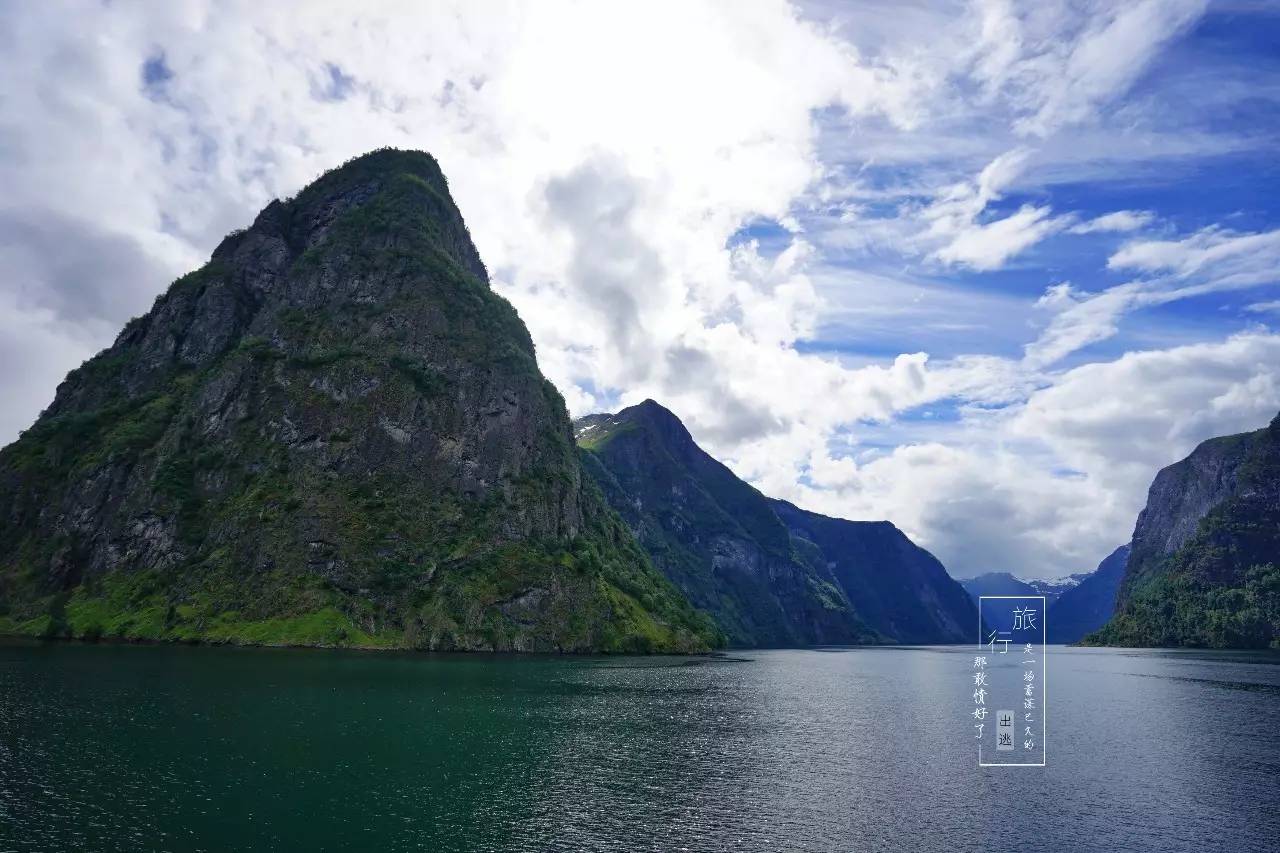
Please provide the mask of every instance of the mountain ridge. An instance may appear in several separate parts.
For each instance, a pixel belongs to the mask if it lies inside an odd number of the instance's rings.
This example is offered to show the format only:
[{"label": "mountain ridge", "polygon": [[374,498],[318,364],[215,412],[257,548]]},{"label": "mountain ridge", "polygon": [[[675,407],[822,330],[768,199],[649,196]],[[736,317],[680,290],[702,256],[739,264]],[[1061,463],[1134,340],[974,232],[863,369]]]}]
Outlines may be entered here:
[{"label": "mountain ridge", "polygon": [[[935,556],[913,542],[890,521],[853,521],[804,510],[784,500],[770,500],[795,535],[813,542],[821,550],[856,610],[877,630],[905,644],[967,643],[972,640],[978,614],[969,596]],[[888,565],[894,571],[881,571]]]},{"label": "mountain ridge", "polygon": [[590,415],[575,421],[575,434],[587,469],[661,571],[697,606],[713,614],[733,644],[752,646],[782,646],[862,642],[873,640],[875,635],[854,615],[846,597],[825,568],[793,554],[790,534],[768,507],[767,499],[699,448],[680,420],[655,401],[649,400],[615,414]]},{"label": "mountain ridge", "polygon": [[[616,413],[588,415],[575,420],[575,435],[590,471],[656,564],[696,605],[708,610],[735,645],[852,642],[967,642],[977,615],[969,601],[932,556],[912,544],[890,522],[853,522],[821,516],[764,496],[700,448],[676,415],[651,399]],[[928,607],[923,617],[896,606],[904,590],[890,592],[864,577],[874,560],[914,575],[920,595],[905,604]]]},{"label": "mountain ridge", "polygon": [[688,651],[715,646],[718,634],[654,569],[581,469],[563,399],[538,370],[532,340],[512,306],[489,289],[486,272],[436,161],[426,153],[383,149],[354,159],[317,179],[292,199],[270,203],[247,229],[228,235],[203,267],[173,282],[145,315],[128,322],[113,345],[70,373],[36,423],[0,453],[0,632],[226,642],[562,651]]},{"label": "mountain ridge", "polygon": [[1048,614],[1047,625],[1048,643],[1077,643],[1086,635],[1104,625],[1114,612],[1117,593],[1129,558],[1130,546],[1126,544],[1119,547],[1101,561],[1095,571],[1083,577],[1077,585],[1061,594]]}]

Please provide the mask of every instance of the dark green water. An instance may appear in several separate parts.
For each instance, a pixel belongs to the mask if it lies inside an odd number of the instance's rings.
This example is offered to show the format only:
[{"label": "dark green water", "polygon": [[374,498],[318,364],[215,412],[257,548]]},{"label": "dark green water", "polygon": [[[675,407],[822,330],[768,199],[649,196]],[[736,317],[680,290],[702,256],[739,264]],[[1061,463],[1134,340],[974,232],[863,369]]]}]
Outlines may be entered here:
[{"label": "dark green water", "polygon": [[1276,850],[1280,829],[1280,661],[1272,654],[1211,654],[1052,649],[1049,658],[1048,768],[979,769],[970,739],[969,648],[756,652],[716,659],[565,659],[171,647],[2,645],[0,649],[0,851],[228,850],[626,851],[1079,850]]}]

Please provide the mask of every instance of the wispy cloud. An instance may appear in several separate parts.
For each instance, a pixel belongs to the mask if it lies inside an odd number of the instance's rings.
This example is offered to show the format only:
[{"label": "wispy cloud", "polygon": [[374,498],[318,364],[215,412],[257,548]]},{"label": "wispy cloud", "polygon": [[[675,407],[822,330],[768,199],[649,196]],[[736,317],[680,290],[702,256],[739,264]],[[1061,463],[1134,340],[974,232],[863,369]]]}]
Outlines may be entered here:
[{"label": "wispy cloud", "polygon": [[[9,38],[0,60],[0,182],[0,343],[1,437],[10,438],[49,401],[58,377],[112,337],[123,317],[142,312],[169,280],[202,262],[222,235],[348,156],[385,144],[429,149],[440,159],[498,290],[515,304],[537,343],[539,363],[577,413],[657,396],[687,421],[700,441],[762,487],[841,515],[895,518],[962,573],[1036,559],[1055,569],[1079,571],[1123,539],[1144,477],[1107,478],[1106,460],[1123,460],[1123,443],[1091,456],[1063,442],[1060,413],[1081,403],[1063,391],[1041,441],[1028,431],[1058,389],[1084,387],[1076,365],[1100,340],[1144,351],[1093,374],[1096,430],[1143,430],[1141,468],[1159,464],[1197,434],[1246,424],[1269,398],[1268,333],[1232,337],[1271,310],[1224,311],[1194,349],[1138,347],[1126,333],[1128,318],[1145,308],[1179,305],[1199,293],[1268,287],[1276,270],[1275,220],[1248,212],[1267,205],[1247,196],[1236,209],[1177,202],[1178,182],[1223,159],[1274,155],[1275,128],[1256,103],[1280,62],[1219,51],[1193,74],[1166,62],[1205,10],[1200,2],[939,4],[928,2],[813,3],[653,3],[427,4],[404,8],[194,2],[153,6],[18,4],[1,11]],[[1160,365],[1164,400],[1150,409],[1183,424],[1170,443],[1151,420],[1129,419],[1136,378]],[[769,240],[743,232],[757,221],[780,224]],[[1054,474],[1065,465],[1087,472],[1067,484]]]},{"label": "wispy cloud", "polygon": [[1099,216],[1071,227],[1069,231],[1075,234],[1082,234],[1115,232],[1120,233],[1136,231],[1148,226],[1154,221],[1155,217],[1151,211],[1121,210]]},{"label": "wispy cloud", "polygon": [[1140,308],[1164,305],[1204,294],[1250,288],[1280,282],[1280,231],[1251,234],[1236,234],[1214,226],[1178,240],[1147,240],[1130,242],[1111,255],[1106,264],[1112,270],[1143,272],[1148,276],[1105,289],[1097,293],[1087,293],[1059,285],[1050,287],[1037,303],[1056,312],[1043,333],[1026,347],[1027,362],[1038,367],[1047,366],[1086,346],[1116,335],[1122,316]]},{"label": "wispy cloud", "polygon": [[1064,227],[1068,219],[1052,216],[1050,207],[1034,207],[1026,205],[1010,216],[987,223],[970,225],[962,230],[945,246],[933,253],[933,257],[948,263],[961,263],[978,270],[989,270],[1001,268],[1009,259]]},{"label": "wispy cloud", "polygon": [[1041,138],[1066,125],[1094,120],[1099,110],[1125,92],[1137,79],[1160,49],[1194,22],[1206,8],[1203,0],[1144,0],[1103,11],[1087,23],[1081,36],[1057,48],[1043,49],[1043,43],[1034,43],[1027,55],[1003,69],[1002,84],[1014,90],[1014,97],[1034,110],[1014,124],[1019,132]]},{"label": "wispy cloud", "polygon": [[1280,229],[1263,233],[1238,234],[1214,225],[1180,240],[1138,241],[1127,244],[1109,258],[1107,264],[1110,269],[1133,270],[1148,273],[1168,273],[1180,281],[1198,277],[1208,285],[1220,288],[1244,286],[1274,281],[1280,276]]}]

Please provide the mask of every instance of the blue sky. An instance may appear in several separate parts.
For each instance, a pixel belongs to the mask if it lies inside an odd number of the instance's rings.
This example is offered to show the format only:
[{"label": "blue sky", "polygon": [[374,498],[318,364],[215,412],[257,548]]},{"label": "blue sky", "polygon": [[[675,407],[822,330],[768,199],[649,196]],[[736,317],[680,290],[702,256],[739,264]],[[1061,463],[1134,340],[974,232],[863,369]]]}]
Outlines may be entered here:
[{"label": "blue sky", "polygon": [[[1100,109],[1090,134],[1095,144],[1113,134],[1122,140],[1116,162],[1073,163],[1050,138],[1036,155],[1046,162],[1030,169],[981,213],[980,223],[1003,219],[1026,205],[1049,205],[1085,220],[1121,210],[1146,211],[1153,221],[1137,232],[1076,234],[1060,230],[993,270],[977,271],[963,265],[929,266],[888,247],[878,252],[842,251],[840,247],[823,247],[829,274],[837,282],[841,270],[879,269],[890,275],[907,270],[954,293],[972,292],[975,298],[1002,296],[1025,303],[1039,298],[1048,282],[1066,282],[1095,291],[1130,279],[1129,271],[1107,269],[1107,258],[1137,234],[1173,238],[1213,227],[1244,233],[1269,231],[1277,227],[1274,200],[1280,173],[1275,147],[1280,114],[1276,98],[1280,81],[1280,15],[1276,6],[1210,6],[1136,76],[1130,88]],[[1120,333],[1071,353],[1068,364],[1115,357],[1128,350],[1212,339],[1259,324],[1265,312],[1249,309],[1263,300],[1258,291],[1248,289],[1213,293],[1153,306],[1126,318]],[[961,329],[914,330],[929,353],[941,357],[979,351],[1015,358],[1026,335],[1020,328],[1003,337],[987,322],[976,336],[963,319]],[[920,177],[920,162],[875,164],[848,142],[848,129],[837,121],[828,133],[833,162],[877,190],[901,187]],[[903,329],[865,330],[836,326],[804,345],[850,355],[881,357],[903,347]],[[1143,148],[1155,134],[1174,137],[1175,154],[1144,156]],[[742,233],[776,245],[781,236],[775,223],[754,223]],[[833,216],[820,209],[799,217],[807,232],[826,228]],[[900,205],[873,206],[868,217],[894,219]],[[930,152],[928,168],[946,169],[945,154]],[[1014,309],[1004,319],[1018,325],[1027,319]],[[927,191],[917,201],[928,203]]]},{"label": "blue sky", "polygon": [[891,519],[962,577],[992,570],[1045,578],[1089,569],[1129,536],[1153,474],[1210,436],[1260,427],[1280,410],[1280,224],[1275,206],[1280,109],[1280,7],[1273,3],[1138,0],[1134,2],[845,2],[434,4],[405,8],[186,1],[145,8],[102,3],[9,4],[0,13],[0,270],[0,440],[9,440],[33,420],[67,371],[104,346],[174,278],[202,264],[222,236],[344,159],[382,145],[428,149],[440,160],[497,290],[514,303],[537,343],[540,364],[578,415],[654,398],[678,413],[700,443],[765,492],[835,516]]}]

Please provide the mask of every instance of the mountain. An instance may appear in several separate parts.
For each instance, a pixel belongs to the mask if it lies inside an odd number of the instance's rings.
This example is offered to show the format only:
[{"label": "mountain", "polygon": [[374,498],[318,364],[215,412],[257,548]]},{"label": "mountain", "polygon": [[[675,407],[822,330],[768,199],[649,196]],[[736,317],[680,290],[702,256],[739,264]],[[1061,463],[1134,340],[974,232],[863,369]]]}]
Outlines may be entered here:
[{"label": "mountain", "polygon": [[613,415],[591,415],[574,423],[586,470],[594,476],[611,505],[620,513],[658,568],[698,607],[710,613],[732,644],[740,646],[783,646],[862,643],[879,639],[857,615],[826,564],[805,548],[799,548],[765,497],[699,448],[677,417],[651,399]]},{"label": "mountain", "polygon": [[1091,573],[1076,573],[1065,578],[1056,580],[1038,579],[1027,580],[1027,582],[1036,592],[1046,598],[1046,605],[1052,605],[1065,593],[1074,588]]},{"label": "mountain", "polygon": [[959,581],[975,602],[980,596],[1009,595],[1043,596],[1046,600],[1046,607],[1053,604],[1066,592],[1075,588],[1089,573],[1074,574],[1062,580],[1031,579],[1027,580],[1020,579],[1007,572],[992,572]]},{"label": "mountain", "polygon": [[1040,594],[1032,584],[1017,578],[1006,572],[991,572],[971,578],[957,580],[976,603],[980,596],[1011,595],[1020,595],[1035,596]]},{"label": "mountain", "polygon": [[1049,643],[1077,643],[1088,633],[1102,627],[1112,616],[1119,587],[1129,558],[1130,546],[1126,544],[1118,548],[1102,561],[1094,572],[1084,576],[1078,584],[1062,593],[1051,608],[1046,621]]},{"label": "mountain", "polygon": [[1008,572],[992,572],[958,581],[976,603],[980,596],[1013,595],[1043,596],[1046,600],[1046,607],[1053,604],[1063,595],[1074,588],[1092,573],[1076,573],[1060,580],[1032,579],[1025,580],[1017,578]]},{"label": "mountain", "polygon": [[1134,646],[1261,647],[1280,644],[1280,419],[1278,415],[1269,426],[1254,432],[1212,439],[1201,444],[1186,458],[1158,472],[1149,491],[1147,504],[1137,521],[1127,566],[1118,592],[1115,615],[1105,627],[1085,638],[1086,643]]},{"label": "mountain", "polygon": [[866,642],[946,643],[971,641],[977,611],[939,563],[887,522],[854,522],[824,517],[763,496],[698,447],[676,415],[650,400],[617,413],[579,418],[574,427],[586,466],[655,563],[696,605],[708,611],[735,646],[776,646]]},{"label": "mountain", "polygon": [[1127,545],[1114,552],[1092,573],[1079,573],[1057,581],[1038,579],[1022,580],[1008,573],[989,573],[959,581],[976,603],[980,596],[1043,596],[1045,600],[1047,641],[1051,643],[1071,643],[1079,641],[1084,635],[1105,623],[1111,614],[1116,592],[1128,552]]},{"label": "mountain", "polygon": [[531,339],[513,308],[489,289],[487,274],[435,159],[422,152],[380,150],[325,174],[293,199],[269,203],[249,228],[223,239],[207,265],[175,282],[145,315],[129,322],[112,346],[69,374],[36,424],[0,453],[0,630],[6,633],[284,644],[567,651],[705,649],[719,635],[652,566],[581,468],[563,400],[539,372]]},{"label": "mountain", "polygon": [[806,511],[784,501],[775,500],[771,503],[796,538],[816,545],[858,613],[878,631],[901,643],[922,644],[965,643],[973,641],[978,612],[961,585],[950,577],[941,563],[929,552],[919,547],[889,521],[851,521]]}]

